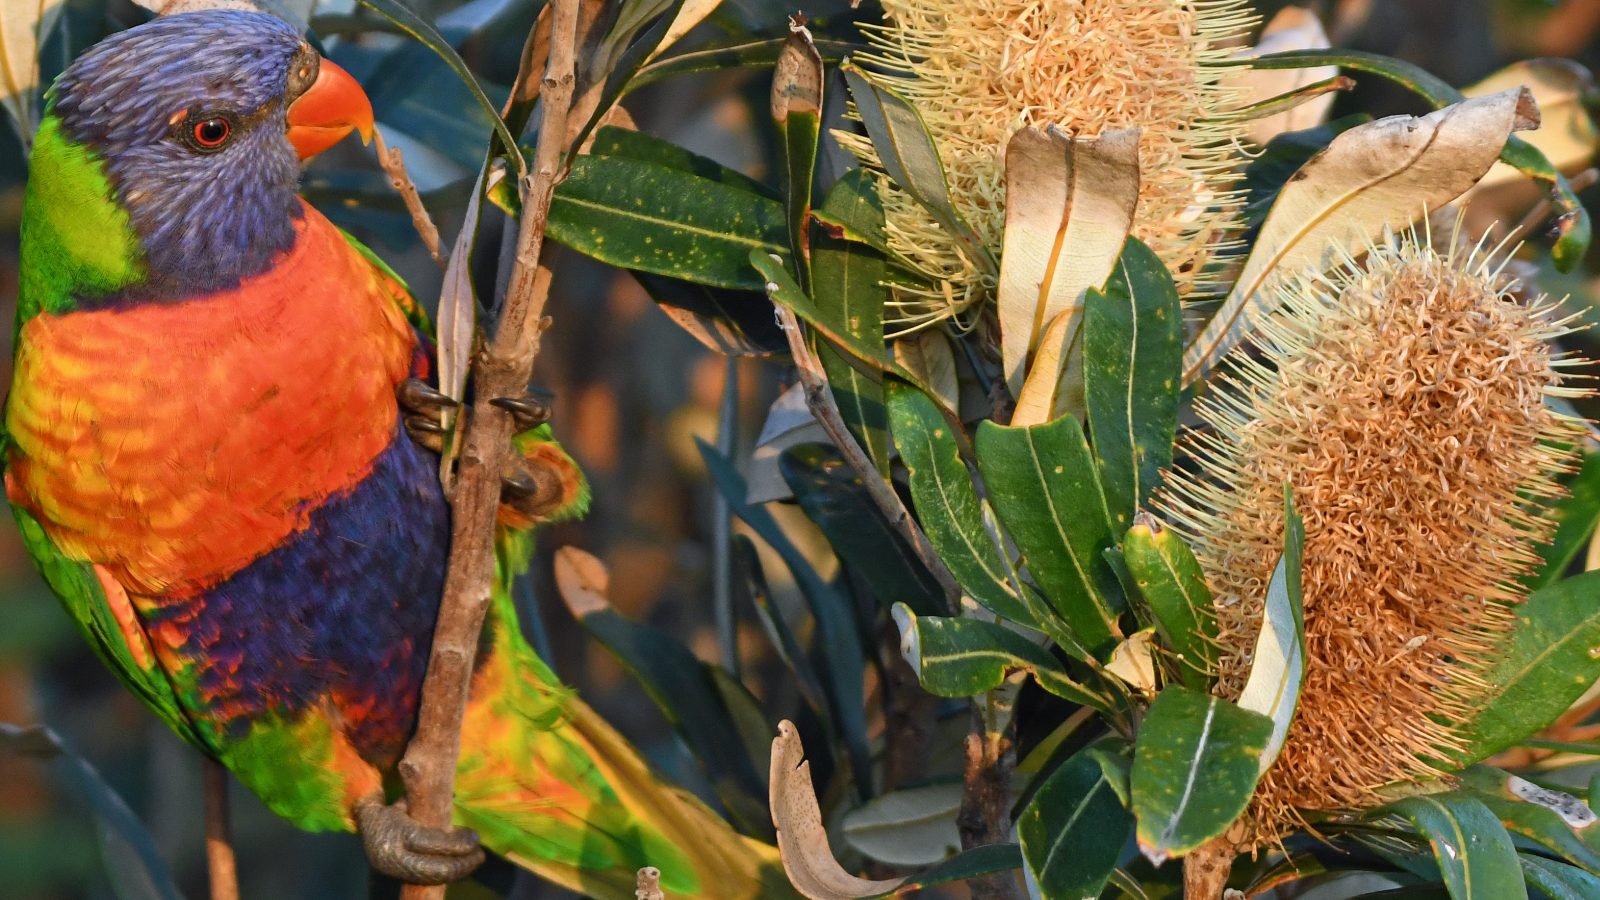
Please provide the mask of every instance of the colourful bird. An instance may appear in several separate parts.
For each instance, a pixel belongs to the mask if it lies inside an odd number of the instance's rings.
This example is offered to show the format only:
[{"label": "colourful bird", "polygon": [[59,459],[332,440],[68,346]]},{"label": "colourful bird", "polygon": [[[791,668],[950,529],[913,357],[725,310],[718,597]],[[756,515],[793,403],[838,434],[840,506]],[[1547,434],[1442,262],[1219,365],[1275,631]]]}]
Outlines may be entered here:
[{"label": "colourful bird", "polygon": [[297,196],[301,162],[356,130],[370,136],[374,113],[358,84],[283,22],[261,13],[213,10],[160,18],[108,38],[79,57],[54,84],[34,146],[23,217],[14,379],[6,405],[5,486],[27,549],[88,640],[126,684],[187,742],[223,763],[276,813],[307,830],[360,830],[375,867],[409,881],[438,882],[465,874],[488,848],[564,886],[598,897],[632,897],[636,869],[657,866],[671,895],[741,897],[786,893],[773,848],[736,834],[697,800],[657,779],[631,746],[566,689],[521,638],[508,582],[525,564],[532,526],[579,513],[588,503],[583,477],[525,400],[506,400],[528,428],[516,440],[525,459],[502,509],[499,578],[465,717],[452,832],[419,827],[385,799],[396,791],[395,765],[413,729],[445,569],[450,514],[437,477],[438,458],[407,432],[407,414],[443,400],[423,383],[430,367],[425,323],[404,286],[375,256]]}]

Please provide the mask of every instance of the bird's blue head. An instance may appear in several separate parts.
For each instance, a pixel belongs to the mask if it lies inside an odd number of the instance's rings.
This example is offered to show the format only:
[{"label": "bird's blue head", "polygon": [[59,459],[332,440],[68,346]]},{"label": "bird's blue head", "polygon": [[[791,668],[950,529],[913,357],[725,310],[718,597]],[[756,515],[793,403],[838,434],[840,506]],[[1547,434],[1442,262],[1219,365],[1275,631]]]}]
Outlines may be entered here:
[{"label": "bird's blue head", "polygon": [[370,137],[373,121],[370,103],[351,77],[319,55],[293,27],[267,14],[219,9],[162,17],[110,37],[88,50],[61,75],[51,90],[51,108],[65,139],[97,156],[139,242],[147,277],[135,293],[151,299],[180,298],[231,287],[266,268],[293,243],[300,206],[296,196],[301,162],[355,129]]}]

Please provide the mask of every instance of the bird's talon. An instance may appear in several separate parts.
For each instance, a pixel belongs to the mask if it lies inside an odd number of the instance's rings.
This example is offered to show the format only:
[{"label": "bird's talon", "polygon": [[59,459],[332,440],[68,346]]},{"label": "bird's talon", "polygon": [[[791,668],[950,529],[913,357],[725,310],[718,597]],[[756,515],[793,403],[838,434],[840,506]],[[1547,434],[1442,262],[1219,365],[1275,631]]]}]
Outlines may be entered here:
[{"label": "bird's talon", "polygon": [[424,885],[446,884],[465,878],[483,862],[485,855],[474,832],[466,828],[438,829],[421,825],[409,817],[403,800],[393,805],[385,805],[380,796],[374,795],[359,803],[355,810],[356,823],[370,864],[378,872],[406,883]]},{"label": "bird's talon", "polygon": [[432,417],[440,410],[458,407],[457,402],[420,379],[410,378],[403,382],[397,390],[397,397],[401,405],[407,412]]},{"label": "bird's talon", "polygon": [[551,407],[545,399],[530,394],[519,397],[503,397],[490,400],[491,404],[510,413],[514,418],[518,431],[526,431],[548,422],[551,417]]},{"label": "bird's talon", "polygon": [[415,444],[434,453],[443,453],[446,431],[437,421],[418,415],[406,416],[403,423],[408,435]]}]

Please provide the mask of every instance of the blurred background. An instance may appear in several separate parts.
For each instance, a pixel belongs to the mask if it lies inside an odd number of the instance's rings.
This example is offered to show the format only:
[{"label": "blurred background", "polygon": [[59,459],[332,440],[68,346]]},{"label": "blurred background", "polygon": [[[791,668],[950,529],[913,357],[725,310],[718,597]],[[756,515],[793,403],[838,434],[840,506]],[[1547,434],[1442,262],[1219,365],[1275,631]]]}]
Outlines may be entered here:
[{"label": "blurred background", "polygon": [[[587,520],[543,531],[527,608],[552,652],[554,668],[666,771],[693,786],[696,772],[654,705],[613,659],[577,629],[549,582],[548,552],[569,543],[596,553],[611,567],[611,599],[621,613],[675,635],[708,662],[719,657],[711,600],[713,497],[693,439],[715,442],[726,379],[737,378],[734,459],[747,460],[770,406],[790,377],[784,365],[748,356],[731,366],[666,316],[632,277],[560,250],[550,331],[535,381],[553,393],[557,434],[589,473],[596,501]],[[0,723],[46,723],[128,803],[189,897],[205,897],[199,768],[195,757],[120,686],[89,651],[32,568],[6,517],[0,520]],[[432,53],[391,32],[374,15],[337,2],[317,5],[310,24],[331,56],[366,86],[389,144],[401,148],[448,245],[457,230],[489,129],[456,79]],[[1458,86],[1470,84],[1513,60],[1562,55],[1592,65],[1600,48],[1600,0],[1341,0],[1318,4],[1334,44],[1406,57]],[[128,849],[97,812],[82,767],[0,752],[0,897],[32,900],[146,896],[121,873]],[[768,72],[751,69],[674,80],[639,91],[623,103],[641,129],[767,181],[775,158],[766,115]],[[266,812],[250,794],[234,790],[234,828],[245,895],[258,898],[366,896],[368,873],[354,837],[302,834]],[[423,301],[433,303],[441,277],[367,150],[351,142],[316,160],[306,175],[306,196],[395,265]],[[433,0],[409,4],[441,26],[497,102],[503,99],[540,0]],[[125,0],[66,0],[60,22],[43,46],[43,80],[103,35],[143,21],[149,13]],[[15,301],[17,234],[26,169],[15,131],[0,127],[0,318],[9,321]],[[679,47],[723,43],[736,34],[782,35],[791,5],[765,0],[729,0]],[[1335,107],[1383,114],[1424,111],[1417,99],[1375,78],[1363,83]],[[762,701],[791,688],[775,675],[762,679],[767,647],[745,608],[739,644],[751,688]],[[819,36],[851,37],[855,21],[876,18],[876,6],[839,0],[806,6]],[[1592,305],[1594,260],[1584,271],[1543,287]],[[802,547],[822,545],[802,516],[783,520]],[[561,894],[526,882],[511,889],[517,897],[555,897]],[[780,608],[790,587],[772,584]],[[1262,2],[1268,16],[1284,3]]]}]

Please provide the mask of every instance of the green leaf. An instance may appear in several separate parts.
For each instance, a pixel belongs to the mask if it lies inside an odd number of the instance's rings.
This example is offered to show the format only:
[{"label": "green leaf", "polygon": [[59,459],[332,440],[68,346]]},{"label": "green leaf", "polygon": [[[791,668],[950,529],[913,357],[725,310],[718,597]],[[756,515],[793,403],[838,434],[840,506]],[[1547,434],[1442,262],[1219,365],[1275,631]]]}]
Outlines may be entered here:
[{"label": "green leaf", "polygon": [[1021,671],[1030,673],[1043,689],[1074,703],[1107,712],[1111,705],[1106,697],[1072,680],[1060,662],[1045,648],[1001,624],[969,618],[919,616],[903,603],[896,603],[891,613],[901,633],[901,651],[926,691],[940,696],[959,698],[975,696],[998,687],[1012,673]]},{"label": "green leaf", "polygon": [[940,863],[961,851],[961,835],[956,821],[964,790],[960,780],[899,789],[879,796],[842,816],[841,829],[847,843],[860,853],[874,860],[896,866],[926,866]]},{"label": "green leaf", "polygon": [[1281,751],[1296,710],[1305,667],[1306,651],[1302,576],[1304,543],[1304,526],[1295,509],[1288,484],[1284,486],[1285,500],[1285,548],[1270,579],[1264,603],[1262,626],[1254,648],[1252,667],[1237,702],[1241,708],[1263,714],[1273,721],[1273,733],[1260,760],[1263,775]]},{"label": "green leaf", "polygon": [[1543,588],[1514,608],[1515,621],[1506,656],[1482,677],[1489,689],[1483,705],[1461,724],[1460,733],[1468,739],[1466,748],[1454,756],[1456,763],[1467,766],[1513,745],[1550,724],[1600,678],[1600,657],[1594,652],[1600,645],[1600,572],[1588,572]]},{"label": "green leaf", "polygon": [[1554,504],[1551,515],[1558,524],[1556,532],[1550,543],[1540,548],[1543,564],[1538,570],[1522,582],[1532,591],[1557,582],[1563,577],[1573,561],[1586,547],[1600,520],[1600,453],[1584,452],[1581,469],[1568,484],[1569,493]]},{"label": "green leaf", "polygon": [[1526,884],[1541,891],[1552,900],[1592,900],[1600,896],[1600,878],[1586,871],[1564,863],[1550,860],[1531,854],[1523,853],[1518,856]]},{"label": "green leaf", "polygon": [[765,801],[766,787],[756,764],[745,752],[741,742],[730,739],[740,732],[714,678],[715,667],[701,662],[680,643],[655,628],[628,620],[611,607],[593,604],[581,608],[568,604],[581,627],[601,644],[631,673],[702,765],[717,796],[742,829],[763,832],[770,823]]},{"label": "green leaf", "polygon": [[808,261],[808,224],[820,128],[823,91],[823,63],[805,26],[791,23],[789,36],[776,62],[771,93],[771,113],[778,133],[784,161],[783,182],[790,248],[803,286],[809,286]]},{"label": "green leaf", "polygon": [[863,123],[886,172],[897,185],[923,207],[960,242],[971,259],[990,272],[997,271],[997,263],[979,235],[954,206],[938,150],[914,104],[881,84],[859,67],[847,62],[841,67]]},{"label": "green leaf", "polygon": [[758,618],[780,660],[794,676],[795,686],[801,698],[819,718],[824,726],[831,729],[834,718],[826,692],[822,689],[821,682],[780,611],[775,608],[758,553],[749,537],[736,533],[732,538],[735,559],[749,591]]},{"label": "green leaf", "polygon": [[[397,0],[358,0],[392,22],[403,31],[438,55],[457,75],[492,122],[504,148],[512,149],[518,146],[516,139],[500,116],[497,107],[491,102],[462,58],[432,24]],[[526,165],[520,154],[511,152],[519,171]]]},{"label": "green leaf", "polygon": [[1474,766],[1462,773],[1462,785],[1494,813],[1508,831],[1542,845],[1568,861],[1600,873],[1600,819],[1582,800],[1569,794],[1541,787],[1517,776],[1486,766]]},{"label": "green leaf", "polygon": [[[813,229],[811,245],[811,293],[818,312],[833,321],[833,327],[869,347],[884,344],[884,306],[887,298],[884,257],[872,248],[829,235],[824,228]],[[881,371],[852,361],[853,357],[823,342],[816,349],[845,424],[885,475],[889,473],[890,447]],[[883,211],[875,191],[859,170],[854,170],[831,189],[825,204],[846,210],[846,215],[883,226]]]},{"label": "green leaf", "polygon": [[930,398],[918,389],[892,381],[888,386],[889,413],[894,441],[910,475],[910,488],[918,518],[932,546],[967,593],[997,615],[1021,624],[1032,625],[1034,618],[1019,595],[1010,566],[984,522],[983,510],[970,474],[948,422]]},{"label": "green leaf", "polygon": [[[1581,261],[1590,243],[1592,227],[1589,215],[1570,183],[1538,149],[1524,139],[1512,135],[1499,157],[1502,161],[1547,186],[1560,213],[1557,222],[1558,237],[1552,253],[1557,270],[1571,272]],[[1336,65],[1344,69],[1369,72],[1403,85],[1424,98],[1437,109],[1466,99],[1462,93],[1437,77],[1410,63],[1378,54],[1360,51],[1323,49],[1290,51],[1251,58],[1251,68],[1268,69]]]},{"label": "green leaf", "polygon": [[867,651],[846,599],[818,575],[766,508],[745,503],[747,485],[733,463],[708,444],[696,440],[712,480],[733,514],[746,524],[780,556],[789,567],[816,620],[816,652],[822,664],[817,667],[818,679],[828,699],[837,732],[844,737],[859,791],[869,792],[871,783],[871,756],[866,734],[864,682]]},{"label": "green leaf", "polygon": [[118,889],[117,896],[139,900],[182,900],[183,895],[178,888],[149,831],[93,765],[69,748],[53,730],[44,726],[21,726],[0,722],[0,753],[18,753],[46,760],[82,798],[92,812],[98,829],[107,876]]},{"label": "green leaf", "polygon": [[1411,822],[1431,846],[1452,900],[1501,900],[1524,896],[1521,871],[1514,845],[1498,818],[1480,801],[1461,794],[1437,794],[1406,797],[1387,807]]},{"label": "green leaf", "polygon": [[1183,684],[1196,690],[1206,690],[1216,663],[1215,641],[1217,630],[1211,595],[1198,562],[1188,547],[1176,534],[1149,515],[1140,515],[1124,538],[1121,548],[1123,562],[1137,586],[1160,634],[1178,663],[1178,675]]},{"label": "green leaf", "polygon": [[897,282],[908,278],[921,284],[926,279],[913,264],[890,248],[885,227],[884,214],[875,179],[864,169],[854,168],[847,171],[830,190],[821,207],[812,210],[811,217],[818,227],[833,238],[863,245],[877,251],[894,270],[893,275]]},{"label": "green leaf", "polygon": [[1123,637],[1117,617],[1125,605],[1115,574],[1103,553],[1112,544],[1110,519],[1090,452],[1079,423],[1069,416],[1047,424],[1012,428],[984,420],[974,438],[978,463],[997,514],[1012,537],[1035,582],[1039,585],[1072,639],[1067,648],[1077,647],[1086,655],[1102,658]]},{"label": "green leaf", "polygon": [[590,152],[592,156],[626,158],[655,164],[690,174],[742,191],[767,197],[773,200],[782,200],[781,194],[769,186],[709,158],[695,153],[670,142],[635,130],[613,126],[603,126],[597,130]]},{"label": "green leaf", "polygon": [[[626,86],[627,93],[665,79],[686,75],[720,71],[731,68],[764,67],[774,65],[788,39],[779,37],[718,47],[710,47],[657,60],[642,67]],[[825,63],[834,64],[859,47],[855,44],[845,41],[821,39],[814,42]]]},{"label": "green leaf", "polygon": [[1180,396],[1183,326],[1179,297],[1164,262],[1139,240],[1129,237],[1103,292],[1090,287],[1085,298],[1084,375],[1089,425],[1114,532],[1126,530],[1161,479],[1161,471],[1171,465]]},{"label": "green leaf", "polygon": [[944,610],[943,593],[938,583],[917,558],[901,533],[892,526],[835,448],[819,444],[803,444],[786,450],[779,458],[779,469],[807,516],[822,531],[840,559],[864,579],[883,607],[901,600],[922,614],[936,614]]},{"label": "green leaf", "polygon": [[992,844],[967,850],[938,865],[908,877],[894,892],[895,896],[943,884],[966,880],[984,875],[1014,870],[1023,865],[1018,844]]},{"label": "green leaf", "polygon": [[823,334],[837,346],[868,365],[914,382],[914,376],[894,361],[887,347],[880,342],[876,345],[858,338],[835,321],[833,316],[823,312],[799,286],[779,258],[758,248],[749,252],[748,263],[765,279],[763,286],[771,299],[793,311],[797,317]]},{"label": "green leaf", "polygon": [[1126,807],[1129,774],[1125,759],[1093,746],[1074,755],[1049,775],[1016,821],[1031,894],[1046,900],[1099,897],[1115,868],[1133,825],[1133,817]]},{"label": "green leaf", "polygon": [[747,265],[751,252],[768,253],[784,249],[783,206],[769,198],[659,164],[622,157],[581,156],[573,160],[569,176],[558,186],[550,210],[548,234],[554,240],[602,262],[717,287],[760,290],[763,284]]},{"label": "green leaf", "polygon": [[1223,833],[1239,816],[1250,800],[1259,776],[1261,755],[1273,730],[1272,720],[1257,713],[1248,712],[1224,700],[1178,686],[1169,686],[1155,699],[1137,735],[1131,785],[1139,848],[1154,865],[1191,851]]}]

